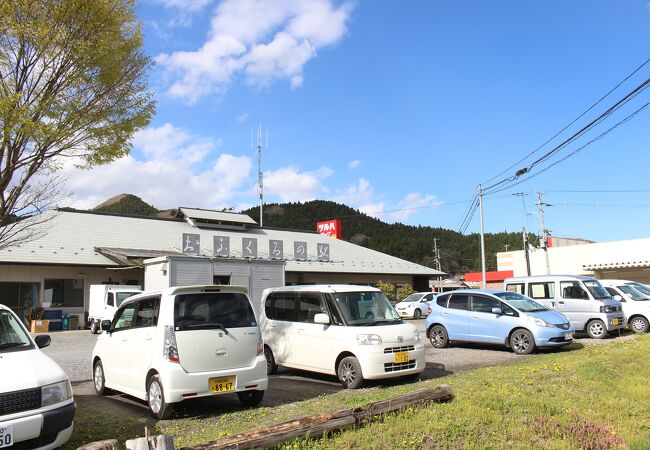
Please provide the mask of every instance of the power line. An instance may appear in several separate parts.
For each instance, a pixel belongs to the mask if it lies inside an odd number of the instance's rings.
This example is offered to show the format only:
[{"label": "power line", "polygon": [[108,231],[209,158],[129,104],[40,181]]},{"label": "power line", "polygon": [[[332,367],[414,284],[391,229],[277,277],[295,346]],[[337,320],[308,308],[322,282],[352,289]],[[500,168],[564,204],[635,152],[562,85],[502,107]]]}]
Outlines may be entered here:
[{"label": "power line", "polygon": [[521,163],[540,150],[584,116],[612,93],[633,76],[647,64],[650,62],[650,58],[648,58],[639,66],[614,87],[605,94],[571,122],[560,130],[550,138],[534,150],[529,153],[524,157],[503,171],[481,184],[486,184],[509,171]]},{"label": "power line", "polygon": [[628,190],[546,190],[546,192],[559,193],[645,193],[650,192],[650,189],[630,189]]},{"label": "power line", "polygon": [[[534,167],[552,156],[596,126],[637,95],[647,88],[650,84],[650,78],[648,78],[600,115],[560,144],[555,147],[536,160],[528,166],[520,169],[512,176],[504,179],[485,188],[485,192],[504,183],[511,182],[524,175],[530,172]],[[641,108],[621,122],[625,122],[633,117],[648,105],[647,104]],[[493,192],[500,192],[506,188],[501,188]],[[567,158],[563,158],[562,161]]]}]

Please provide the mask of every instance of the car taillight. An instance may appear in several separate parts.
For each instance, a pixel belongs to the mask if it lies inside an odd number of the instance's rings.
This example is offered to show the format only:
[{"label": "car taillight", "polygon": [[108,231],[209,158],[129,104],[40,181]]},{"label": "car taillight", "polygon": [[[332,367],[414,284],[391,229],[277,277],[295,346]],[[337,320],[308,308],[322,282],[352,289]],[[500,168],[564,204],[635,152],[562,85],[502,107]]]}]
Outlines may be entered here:
[{"label": "car taillight", "polygon": [[167,325],[165,328],[165,336],[163,353],[163,357],[169,361],[178,363],[180,362],[179,357],[176,339],[174,329],[172,326]]},{"label": "car taillight", "polygon": [[257,354],[258,356],[264,354],[264,347],[263,340],[260,333],[259,338],[258,336]]}]

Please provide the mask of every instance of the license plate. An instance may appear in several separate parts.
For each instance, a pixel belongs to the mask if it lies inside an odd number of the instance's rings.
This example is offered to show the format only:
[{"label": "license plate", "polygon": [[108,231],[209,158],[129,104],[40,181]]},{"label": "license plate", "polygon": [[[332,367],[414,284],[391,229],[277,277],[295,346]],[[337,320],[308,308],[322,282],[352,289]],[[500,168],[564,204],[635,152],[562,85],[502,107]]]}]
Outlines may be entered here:
[{"label": "license plate", "polygon": [[613,319],[612,318],[612,323],[614,326],[619,325],[619,319],[617,318]]},{"label": "license plate", "polygon": [[234,391],[235,387],[234,383],[235,379],[234,376],[229,376],[225,377],[211,378],[209,380],[210,393],[221,393],[225,392]]},{"label": "license plate", "polygon": [[0,424],[0,448],[12,447],[13,443],[13,425],[4,425]]},{"label": "license plate", "polygon": [[407,363],[409,360],[409,352],[398,352],[394,353],[394,363]]},{"label": "license plate", "polygon": [[569,332],[567,333],[565,333],[565,340],[572,340],[573,338],[573,334]]}]

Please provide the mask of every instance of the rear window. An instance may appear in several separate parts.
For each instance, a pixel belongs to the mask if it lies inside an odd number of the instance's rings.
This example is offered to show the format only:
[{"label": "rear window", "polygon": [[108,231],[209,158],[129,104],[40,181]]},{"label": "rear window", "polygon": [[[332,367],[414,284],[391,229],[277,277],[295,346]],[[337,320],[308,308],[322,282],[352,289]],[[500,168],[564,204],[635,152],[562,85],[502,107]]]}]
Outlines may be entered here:
[{"label": "rear window", "polygon": [[242,293],[230,293],[217,292],[213,293],[201,293],[176,295],[174,309],[174,326],[177,331],[203,329],[213,329],[232,328],[253,327],[257,326],[255,316],[247,296]]}]

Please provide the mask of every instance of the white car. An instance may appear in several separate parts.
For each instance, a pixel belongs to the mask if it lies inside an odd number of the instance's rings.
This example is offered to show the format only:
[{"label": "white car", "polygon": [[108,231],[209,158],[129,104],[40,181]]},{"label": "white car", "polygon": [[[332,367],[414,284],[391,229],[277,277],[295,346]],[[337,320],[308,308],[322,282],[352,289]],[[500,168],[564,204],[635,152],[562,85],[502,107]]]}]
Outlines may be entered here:
[{"label": "white car", "polygon": [[644,333],[650,330],[649,322],[650,316],[650,290],[644,285],[637,282],[626,280],[606,280],[598,280],[612,296],[615,300],[620,301],[622,305],[628,327],[633,331],[637,333]]},{"label": "white car", "polygon": [[417,378],[425,368],[425,354],[420,331],[414,326],[403,321],[382,292],[378,289],[366,286],[338,285],[308,285],[266,289],[263,294],[260,321],[264,339],[268,373],[275,373],[277,365],[338,376],[340,382],[346,388],[353,389],[361,387],[364,381],[400,377]]},{"label": "white car", "polygon": [[4,305],[0,305],[0,448],[37,449],[41,450],[58,448],[68,441],[73,431],[73,420],[76,408],[68,376],[61,368],[39,349],[50,345],[50,337],[46,335],[37,335],[33,340],[27,330],[15,314]]},{"label": "white car", "polygon": [[101,396],[113,389],[146,401],[152,414],[159,419],[170,418],[175,404],[186,399],[223,394],[236,393],[243,404],[253,407],[261,402],[268,383],[261,331],[245,288],[233,286],[184,286],[136,295],[125,300],[116,313],[113,321],[103,321],[102,327],[105,331],[98,339],[92,354],[93,379],[96,392]]},{"label": "white car", "polygon": [[394,306],[400,317],[411,317],[415,319],[419,319],[424,316],[426,316],[431,312],[431,308],[428,303],[433,300],[436,294],[432,292],[420,292],[418,293],[414,293],[408,296]]}]

